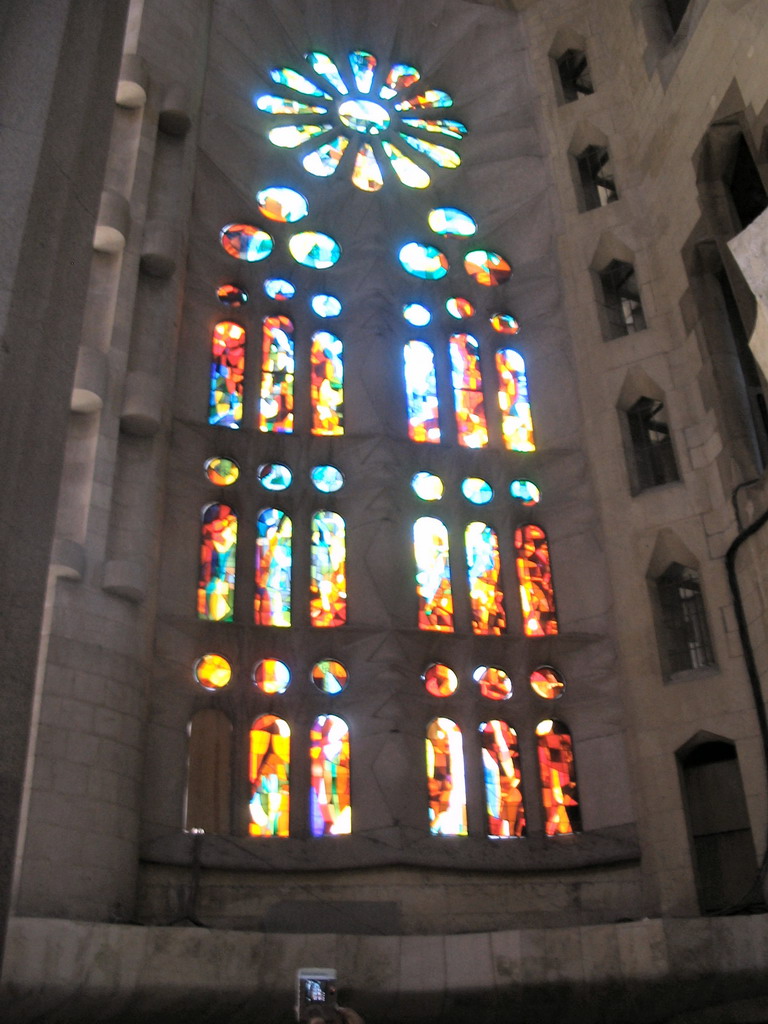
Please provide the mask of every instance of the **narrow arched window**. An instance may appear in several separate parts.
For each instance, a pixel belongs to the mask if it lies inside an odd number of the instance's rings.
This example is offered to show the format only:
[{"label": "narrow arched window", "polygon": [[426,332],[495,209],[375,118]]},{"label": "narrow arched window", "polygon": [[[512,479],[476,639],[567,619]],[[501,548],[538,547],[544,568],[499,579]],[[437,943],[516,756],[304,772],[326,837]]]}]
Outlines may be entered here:
[{"label": "narrow arched window", "polygon": [[314,627],[335,627],[345,624],[347,615],[345,522],[336,512],[318,511],[312,517],[311,540],[310,620]]},{"label": "narrow arched window", "polygon": [[581,830],[581,820],[572,741],[567,728],[561,721],[545,720],[536,729],[543,806],[545,814],[545,831],[547,835],[570,834]]},{"label": "narrow arched window", "polygon": [[293,433],[294,385],[295,366],[293,334],[294,326],[288,316],[265,316],[263,323],[262,371],[259,410],[259,430],[263,432]]},{"label": "narrow arched window", "polygon": [[234,612],[235,567],[237,539],[237,516],[230,507],[224,504],[211,504],[204,507],[202,514],[202,535],[198,592],[198,618],[211,621],[232,621]]},{"label": "narrow arched window", "polygon": [[196,712],[189,724],[188,767],[185,824],[186,830],[201,829],[207,833],[225,834],[230,831],[230,809],[232,725],[223,711],[210,708]]},{"label": "narrow arched window", "polygon": [[415,522],[413,531],[418,603],[418,625],[420,629],[443,632],[453,632],[453,604],[450,573],[448,533],[443,523],[436,518],[422,517]]},{"label": "narrow arched window", "polygon": [[292,522],[287,513],[275,508],[268,508],[261,511],[257,518],[256,525],[254,620],[257,625],[290,627],[291,620]]},{"label": "narrow arched window", "polygon": [[455,334],[450,337],[449,345],[456,415],[458,439],[460,445],[471,448],[485,447],[489,441],[485,414],[479,346],[477,340],[469,334]]},{"label": "narrow arched window", "polygon": [[480,725],[484,780],[485,785],[488,837],[523,837],[526,833],[526,820],[521,785],[520,759],[516,732],[506,723],[495,719]]},{"label": "narrow arched window", "polygon": [[503,600],[503,594],[500,584],[500,561],[497,535],[493,528],[482,522],[470,522],[466,528],[465,537],[473,632],[478,635],[501,635],[506,628],[506,617]]},{"label": "narrow arched window", "polygon": [[290,729],[285,721],[273,715],[262,715],[253,722],[250,733],[249,777],[251,789],[249,834],[253,836],[277,836],[284,837],[289,835],[289,780],[290,758]]},{"label": "narrow arched window", "polygon": [[526,636],[557,635],[558,628],[548,543],[544,530],[537,525],[529,524],[517,529],[514,536],[517,572],[520,592],[524,632]]},{"label": "narrow arched window", "polygon": [[349,731],[345,722],[337,716],[322,715],[315,719],[310,734],[311,781],[310,800],[310,829],[313,836],[350,834],[351,829],[350,770]]},{"label": "narrow arched window", "polygon": [[429,796],[429,816],[430,832],[434,835],[467,835],[465,778],[461,729],[448,718],[436,718],[428,726],[426,744],[427,773]]},{"label": "narrow arched window", "polygon": [[404,346],[404,372],[406,388],[409,437],[412,441],[438,443],[440,438],[437,390],[433,351],[429,345],[422,341],[413,340]]},{"label": "narrow arched window", "polygon": [[659,605],[661,613],[661,653],[667,675],[692,669],[702,669],[715,664],[714,655],[709,632],[699,576],[695,570],[674,562],[656,580]]},{"label": "narrow arched window", "polygon": [[496,354],[496,365],[499,381],[498,395],[502,418],[502,433],[506,449],[514,451],[535,451],[531,409],[529,401],[525,362],[518,352],[512,349],[501,349]]},{"label": "narrow arched window", "polygon": [[237,429],[241,425],[243,409],[243,390],[246,334],[243,327],[233,322],[225,321],[216,324],[213,332],[209,410],[209,424]]},{"label": "narrow arched window", "polygon": [[343,347],[341,339],[328,331],[319,331],[312,335],[311,357],[312,434],[320,436],[335,436],[344,434],[343,389]]}]

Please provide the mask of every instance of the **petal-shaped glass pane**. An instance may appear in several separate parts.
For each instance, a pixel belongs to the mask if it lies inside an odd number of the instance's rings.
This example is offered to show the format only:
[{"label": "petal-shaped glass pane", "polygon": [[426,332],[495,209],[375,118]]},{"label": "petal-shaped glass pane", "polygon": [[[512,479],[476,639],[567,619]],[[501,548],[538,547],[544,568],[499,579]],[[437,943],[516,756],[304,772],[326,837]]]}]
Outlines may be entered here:
[{"label": "petal-shaped glass pane", "polygon": [[513,335],[518,333],[520,329],[519,324],[515,317],[509,314],[496,314],[490,318],[490,322],[493,329],[500,333]]},{"label": "petal-shaped glass pane", "polygon": [[385,85],[380,89],[379,96],[385,99],[391,99],[395,97],[397,93],[408,88],[420,79],[420,72],[415,67],[405,64],[394,64],[390,70],[387,76]]},{"label": "petal-shaped glass pane", "polygon": [[342,124],[354,131],[375,136],[380,134],[388,128],[391,120],[389,112],[381,105],[369,100],[353,100],[349,99],[338,106],[338,114]]},{"label": "petal-shaped glass pane", "polygon": [[461,491],[465,498],[474,504],[480,505],[485,504],[491,501],[493,497],[493,490],[490,484],[486,481],[477,477],[470,477],[464,479],[461,485]]},{"label": "petal-shaped glass pane", "polygon": [[270,71],[270,76],[274,82],[288,87],[305,95],[321,97],[331,101],[331,96],[325,93],[313,83],[295,71],[289,68],[281,67],[283,68],[275,68]]},{"label": "petal-shaped glass pane", "polygon": [[349,731],[345,722],[339,717],[322,715],[315,719],[310,731],[310,760],[312,767],[310,797],[310,830],[313,837],[320,837],[328,835],[345,835],[351,833],[350,766]]},{"label": "petal-shaped glass pane", "polygon": [[277,463],[269,463],[260,465],[257,471],[257,478],[263,487],[272,491],[279,491],[287,489],[291,485],[292,479],[292,472],[287,466]]},{"label": "petal-shaped glass pane", "polygon": [[445,302],[446,309],[450,316],[457,320],[468,319],[475,315],[476,310],[472,303],[467,299],[460,297],[451,297]]},{"label": "petal-shaped glass pane", "polygon": [[260,261],[268,257],[272,251],[274,244],[272,237],[267,233],[251,225],[243,224],[230,224],[221,229],[220,236],[220,242],[225,251],[234,258],[249,262],[255,262]]},{"label": "petal-shaped glass pane", "polygon": [[414,241],[403,246],[400,250],[398,256],[400,263],[407,272],[417,277],[428,280],[439,280],[447,274],[449,266],[447,257],[435,247],[423,245]]},{"label": "petal-shaped glass pane", "polygon": [[412,488],[418,497],[426,501],[436,501],[442,498],[444,491],[444,486],[440,477],[431,473],[422,470],[414,475],[411,482]]},{"label": "petal-shaped glass pane", "polygon": [[432,210],[428,216],[429,227],[435,232],[441,235],[458,236],[470,236],[476,233],[477,225],[471,216],[462,211],[455,208],[443,207]]},{"label": "petal-shaped glass pane", "polygon": [[480,666],[473,673],[473,679],[478,685],[481,696],[495,700],[508,700],[512,695],[512,684],[508,675],[500,668],[489,666]]},{"label": "petal-shaped glass pane", "polygon": [[436,663],[428,666],[422,675],[422,680],[428,693],[433,696],[442,698],[452,695],[458,688],[458,679],[454,671],[444,664]]},{"label": "petal-shaped glass pane", "polygon": [[307,141],[329,130],[333,127],[329,124],[321,125],[306,125],[296,126],[290,125],[273,128],[267,135],[272,144],[281,148],[295,148]]},{"label": "petal-shaped glass pane", "polygon": [[429,799],[429,822],[431,835],[463,836],[467,834],[465,774],[461,730],[452,720],[437,717],[428,727],[426,744],[427,772]]},{"label": "petal-shaped glass pane", "polygon": [[215,691],[225,687],[231,681],[232,671],[230,663],[220,655],[209,653],[201,657],[194,665],[194,676],[199,685],[208,690]]},{"label": "petal-shaped glass pane", "polygon": [[406,391],[409,439],[419,442],[439,443],[440,439],[439,416],[434,356],[432,348],[423,341],[413,340],[404,347],[404,372]]},{"label": "petal-shaped glass pane", "polygon": [[264,281],[264,290],[267,296],[272,299],[278,301],[286,301],[294,297],[296,289],[292,283],[282,279],[275,279],[271,278]]},{"label": "petal-shaped glass pane", "polygon": [[285,692],[290,684],[291,674],[287,666],[281,661],[273,659],[265,659],[258,662],[253,671],[253,681],[257,688],[268,695],[281,694]]},{"label": "petal-shaped glass pane", "polygon": [[325,294],[319,294],[312,297],[311,302],[312,309],[316,315],[325,318],[333,318],[337,316],[341,313],[342,305],[337,297]]},{"label": "petal-shaped glass pane", "polygon": [[510,493],[512,497],[520,501],[527,506],[532,506],[536,504],[540,501],[540,489],[531,481],[519,479],[521,480],[513,480],[510,485]]},{"label": "petal-shaped glass pane", "polygon": [[565,682],[561,674],[550,666],[541,666],[531,673],[530,684],[533,691],[542,698],[552,700],[559,698],[564,693]]},{"label": "petal-shaped glass pane", "polygon": [[364,143],[357,152],[352,175],[352,182],[358,188],[367,192],[379,191],[383,186],[382,173],[370,144]]},{"label": "petal-shaped glass pane", "polygon": [[343,95],[347,94],[348,90],[334,61],[327,55],[318,51],[313,51],[304,55],[306,59],[315,72],[325,78],[337,91]]},{"label": "petal-shaped glass pane", "polygon": [[348,681],[348,674],[346,669],[340,662],[333,660],[321,660],[314,665],[311,672],[311,679],[315,686],[324,693],[334,695],[344,691]]},{"label": "petal-shaped glass pane", "polygon": [[233,460],[226,458],[217,457],[206,460],[205,464],[205,470],[208,480],[216,486],[228,486],[234,484],[238,479],[240,472],[238,464]]},{"label": "petal-shaped glass pane", "polygon": [[293,223],[307,216],[309,209],[307,200],[302,194],[295,190],[287,187],[270,187],[259,191],[256,195],[257,203],[262,214],[272,220],[284,223]]},{"label": "petal-shaped glass pane", "polygon": [[512,269],[509,263],[498,254],[485,250],[475,250],[466,254],[464,261],[465,270],[469,276],[474,278],[479,284],[487,286],[496,286],[505,282],[511,277]]},{"label": "petal-shaped glass pane", "polygon": [[411,303],[403,306],[403,316],[406,321],[414,326],[425,326],[429,324],[431,320],[431,312],[424,306],[417,303]]},{"label": "petal-shaped glass pane", "polygon": [[425,92],[396,104],[395,109],[402,112],[410,110],[417,110],[425,108],[438,107],[443,108],[453,106],[453,101],[450,95],[440,90],[426,90]]},{"label": "petal-shaped glass pane", "polygon": [[461,162],[461,158],[453,151],[447,148],[425,140],[419,139],[400,133],[401,138],[413,148],[425,155],[441,167],[452,169],[458,167]]},{"label": "petal-shaped glass pane", "polygon": [[349,54],[350,63],[357,88],[361,94],[366,94],[370,92],[377,63],[376,57],[369,53],[364,51],[355,51]]},{"label": "petal-shaped glass pane", "polygon": [[341,255],[341,249],[338,243],[328,235],[312,231],[306,231],[292,236],[289,240],[288,247],[293,258],[299,263],[308,267],[320,269],[328,269],[338,261]]},{"label": "petal-shaped glass pane", "polygon": [[262,111],[273,114],[301,115],[306,114],[324,114],[328,112],[327,107],[315,106],[296,101],[269,95],[262,95],[255,99],[255,106]]},{"label": "petal-shaped glass pane", "polygon": [[467,127],[462,123],[455,120],[436,119],[404,118],[402,120],[403,124],[421,130],[438,133],[460,140],[467,132]]},{"label": "petal-shaped glass pane", "polygon": [[223,284],[217,290],[217,299],[224,305],[230,308],[239,308],[246,304],[248,300],[248,294],[246,290],[234,284]]},{"label": "petal-shaped glass pane", "polygon": [[302,163],[306,171],[316,176],[330,176],[336,171],[348,144],[348,140],[345,136],[339,135],[330,142],[324,144],[314,151],[308,154],[303,158]]},{"label": "petal-shaped glass pane", "polygon": [[343,486],[344,480],[343,474],[336,467],[329,465],[321,465],[313,468],[310,473],[310,477],[313,484],[319,491],[326,493],[331,493],[337,491]]},{"label": "petal-shaped glass pane", "polygon": [[424,189],[430,185],[431,179],[428,173],[420,167],[393,145],[382,140],[382,146],[395,172],[401,183],[410,188]]},{"label": "petal-shaped glass pane", "polygon": [[520,760],[516,732],[503,721],[493,720],[480,725],[479,730],[481,737],[486,799],[486,808],[489,838],[523,837],[526,833],[526,821],[521,786]]}]

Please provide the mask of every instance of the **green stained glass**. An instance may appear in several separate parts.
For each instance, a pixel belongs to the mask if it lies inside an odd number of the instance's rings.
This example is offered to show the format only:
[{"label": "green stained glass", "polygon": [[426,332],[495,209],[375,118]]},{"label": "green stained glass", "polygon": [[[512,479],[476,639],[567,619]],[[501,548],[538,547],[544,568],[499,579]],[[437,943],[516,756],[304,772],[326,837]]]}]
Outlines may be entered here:
[{"label": "green stained glass", "polygon": [[284,223],[293,223],[307,216],[309,211],[307,199],[298,192],[290,188],[284,187],[270,187],[260,191],[256,195],[257,203],[262,214],[272,220]]},{"label": "green stained glass", "polygon": [[452,169],[458,167],[461,162],[460,157],[453,151],[447,148],[428,141],[409,136],[403,133],[400,133],[401,138],[408,144],[419,152],[425,155],[441,167]]},{"label": "green stained glass", "polygon": [[316,176],[330,176],[336,171],[348,144],[348,139],[340,134],[330,142],[324,144],[303,158],[302,163],[306,171]]},{"label": "green stained glass", "polygon": [[284,126],[272,129],[268,134],[269,141],[281,148],[295,148],[312,138],[331,129],[331,124],[318,125]]},{"label": "green stained glass", "polygon": [[417,303],[411,303],[403,306],[403,316],[406,321],[414,326],[425,326],[429,324],[431,320],[431,312],[424,306]]},{"label": "green stained glass", "polygon": [[490,484],[486,481],[480,478],[474,477],[464,479],[461,485],[461,491],[465,498],[474,504],[485,504],[491,501],[493,497],[493,490]]},{"label": "green stained glass", "polygon": [[[291,624],[292,526],[292,521],[286,513],[278,509],[270,508],[261,511],[256,520],[256,540],[254,574],[254,621],[256,625],[288,628]],[[278,688],[269,692],[284,692]]]},{"label": "green stained glass", "polygon": [[372,192],[380,190],[383,186],[383,180],[381,170],[377,162],[371,146],[366,142],[360,148],[356,156],[352,176],[352,181],[355,186],[363,191]]},{"label": "green stained glass", "polygon": [[317,688],[325,693],[333,695],[340,693],[347,686],[348,674],[346,669],[340,662],[333,660],[323,660],[318,662],[313,666],[311,674],[312,681]]},{"label": "green stained glass", "polygon": [[220,457],[217,457],[206,460],[205,464],[205,470],[208,480],[216,486],[228,486],[233,484],[237,481],[240,471],[236,461],[229,459]]},{"label": "green stained glass", "polygon": [[275,464],[269,463],[260,465],[257,472],[257,477],[262,486],[271,491],[278,491],[287,489],[290,485],[292,481],[292,472],[288,467],[282,464]]},{"label": "green stained glass", "polygon": [[311,114],[324,114],[328,112],[327,107],[314,106],[297,101],[269,95],[258,96],[255,102],[256,107],[261,111],[273,114],[288,114],[292,115]]},{"label": "green stained glass", "polygon": [[341,255],[341,249],[338,243],[329,236],[318,232],[306,231],[292,236],[287,245],[293,258],[300,264],[318,269],[328,269],[338,261]]},{"label": "green stained glass", "polygon": [[267,279],[264,283],[264,291],[269,298],[279,301],[286,301],[292,298],[295,294],[295,287],[289,282],[283,279]]},{"label": "green stained glass", "polygon": [[512,269],[509,263],[498,254],[487,250],[475,250],[466,254],[464,261],[465,270],[469,276],[474,278],[479,284],[491,287],[499,285],[505,282],[511,277]]},{"label": "green stained glass", "polygon": [[399,180],[407,187],[421,189],[428,187],[431,181],[429,174],[420,167],[400,150],[390,143],[382,140],[382,146]]},{"label": "green stained glass", "polygon": [[458,140],[462,139],[467,132],[467,127],[459,121],[443,119],[402,118],[402,124],[410,127],[429,132],[444,134],[445,135]]},{"label": "green stained glass", "polygon": [[323,294],[319,294],[312,297],[311,302],[312,309],[316,315],[325,318],[333,318],[339,315],[342,309],[342,304],[335,296]]},{"label": "green stained glass", "polygon": [[420,72],[415,67],[405,64],[394,64],[390,70],[387,76],[385,85],[380,89],[379,96],[385,99],[391,99],[395,97],[397,93],[408,88],[420,79]]},{"label": "green stained glass", "polygon": [[402,112],[433,107],[449,107],[453,105],[453,101],[449,94],[440,90],[426,90],[425,92],[411,98],[406,99],[395,105],[395,109]]},{"label": "green stained glass", "polygon": [[443,483],[440,477],[425,471],[414,474],[411,483],[413,490],[418,497],[425,501],[437,501],[441,499],[443,495],[444,489]]},{"label": "green stained glass", "polygon": [[319,491],[326,493],[331,493],[337,491],[343,486],[344,480],[343,474],[335,467],[330,465],[321,465],[313,468],[310,473],[310,477],[313,484]]},{"label": "green stained glass", "polygon": [[346,95],[348,90],[334,61],[327,55],[321,52],[313,51],[304,55],[306,59],[315,72],[325,78],[341,95]]},{"label": "green stained glass", "polygon": [[476,233],[477,227],[476,223],[471,216],[455,208],[446,207],[433,209],[428,216],[429,227],[437,234],[455,236],[470,236]]},{"label": "green stained glass", "polygon": [[376,57],[366,51],[355,51],[349,54],[350,63],[357,88],[361,94],[366,94],[370,92],[377,63]]},{"label": "green stained glass", "polygon": [[491,326],[496,332],[507,334],[517,334],[520,329],[519,323],[512,315],[506,314],[495,314],[490,319]]},{"label": "green stained glass", "polygon": [[232,257],[249,262],[255,262],[260,261],[268,257],[272,251],[274,244],[272,237],[265,232],[251,225],[243,224],[231,224],[225,226],[220,233],[220,242],[225,251]]},{"label": "green stained glass", "polygon": [[540,491],[538,487],[530,481],[521,479],[512,481],[510,485],[510,493],[513,498],[519,500],[526,506],[532,506],[536,504],[540,501]]},{"label": "green stained glass", "polygon": [[270,71],[270,76],[274,82],[288,87],[305,95],[321,97],[327,100],[331,100],[331,96],[327,94],[320,89],[313,83],[295,71],[289,68],[284,67],[280,68],[275,68]]},{"label": "green stained glass", "polygon": [[446,309],[450,316],[457,320],[468,319],[475,315],[476,309],[469,300],[461,297],[451,297],[446,302]]},{"label": "green stained glass", "polygon": [[341,122],[347,127],[355,131],[372,135],[379,135],[388,128],[390,123],[390,116],[386,109],[379,104],[369,100],[347,100],[339,105],[338,112]]},{"label": "green stained glass", "polygon": [[398,256],[400,263],[406,271],[414,276],[428,280],[439,280],[448,273],[449,264],[446,256],[433,246],[426,246],[412,241],[403,246],[400,250]]}]

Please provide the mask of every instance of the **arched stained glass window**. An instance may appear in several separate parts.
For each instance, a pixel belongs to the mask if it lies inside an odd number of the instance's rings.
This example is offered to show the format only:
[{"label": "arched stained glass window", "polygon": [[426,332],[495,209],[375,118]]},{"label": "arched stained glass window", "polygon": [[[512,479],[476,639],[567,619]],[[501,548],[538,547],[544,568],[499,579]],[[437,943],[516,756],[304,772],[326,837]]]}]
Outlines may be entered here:
[{"label": "arched stained glass window", "polygon": [[466,801],[463,748],[461,731],[454,721],[446,718],[436,718],[427,726],[426,753],[429,800],[429,822],[431,835],[467,836]]},{"label": "arched stained glass window", "polygon": [[440,436],[437,390],[433,351],[429,345],[422,341],[415,340],[407,343],[404,348],[404,370],[407,401],[409,438],[413,441],[439,443]]},{"label": "arched stained glass window", "polygon": [[526,636],[554,635],[558,633],[554,592],[548,543],[544,530],[536,525],[530,524],[516,529],[514,538],[517,572],[520,591],[524,632]]},{"label": "arched stained glass window", "polygon": [[254,601],[254,620],[256,625],[289,627],[291,622],[292,520],[286,513],[276,508],[266,508],[259,513],[256,523],[255,584]]},{"label": "arched stained glass window", "polygon": [[330,332],[320,331],[313,334],[311,349],[311,394],[313,415],[312,434],[320,436],[334,436],[343,434],[343,382],[342,341]]},{"label": "arched stained glass window", "polygon": [[289,780],[290,758],[290,729],[285,721],[273,715],[262,715],[253,722],[250,733],[249,777],[251,786],[249,834],[253,836],[277,836],[284,837],[289,835]]},{"label": "arched stained glass window", "polygon": [[294,357],[293,322],[283,315],[264,317],[263,325],[262,376],[259,409],[259,431],[266,432],[293,433],[294,382],[295,362]]},{"label": "arched stained glass window", "polygon": [[497,720],[492,720],[480,725],[488,830],[488,837],[523,837],[526,833],[526,820],[521,785],[520,760],[516,732],[507,723]]},{"label": "arched stained glass window", "polygon": [[346,558],[345,525],[343,518],[335,512],[320,511],[313,514],[311,530],[311,560],[310,615],[312,625],[318,627],[335,627],[346,623]]},{"label": "arched stained glass window", "polygon": [[221,426],[237,429],[241,424],[243,409],[243,386],[245,363],[245,350],[246,334],[244,328],[238,324],[228,321],[223,321],[215,325],[212,340],[212,353],[209,410],[209,424],[216,426]]},{"label": "arched stained glass window", "polygon": [[488,441],[478,343],[474,337],[468,334],[455,334],[450,337],[450,354],[458,437],[459,444],[465,447],[476,448],[487,446]]},{"label": "arched stained glass window", "polygon": [[543,804],[546,817],[545,830],[547,835],[570,834],[582,830],[572,740],[567,728],[561,721],[545,720],[536,729]]},{"label": "arched stained glass window", "polygon": [[500,560],[497,535],[493,528],[482,522],[470,522],[465,531],[465,541],[472,616],[472,628],[475,635],[500,635],[506,630],[506,617],[503,600],[503,594],[500,584]]},{"label": "arched stained glass window", "polygon": [[448,533],[443,523],[435,517],[421,517],[414,525],[414,549],[416,565],[416,578],[418,601],[418,625],[420,629],[443,632],[453,632],[453,605],[450,574]]},{"label": "arched stained glass window", "polygon": [[514,349],[501,349],[496,354],[496,364],[499,381],[498,397],[502,416],[502,431],[505,445],[508,450],[519,451],[535,451],[531,410],[529,401],[525,363],[522,357]]},{"label": "arched stained glass window", "polygon": [[349,732],[346,724],[340,717],[323,715],[315,719],[310,734],[311,782],[310,797],[310,830],[314,837],[349,834],[351,829],[350,771]]},{"label": "arched stained glass window", "polygon": [[202,534],[198,591],[198,618],[210,621],[232,621],[234,609],[235,568],[237,537],[237,516],[230,507],[224,504],[211,504],[204,507],[202,514]]}]

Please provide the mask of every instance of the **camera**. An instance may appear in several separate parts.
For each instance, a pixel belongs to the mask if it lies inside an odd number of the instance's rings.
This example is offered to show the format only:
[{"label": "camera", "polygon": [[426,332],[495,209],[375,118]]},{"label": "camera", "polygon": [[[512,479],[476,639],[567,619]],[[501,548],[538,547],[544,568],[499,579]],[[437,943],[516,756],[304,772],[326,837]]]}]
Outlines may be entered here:
[{"label": "camera", "polygon": [[332,1008],[336,1006],[337,974],[336,970],[332,968],[298,968],[296,976],[297,995],[296,1004],[296,1016],[298,1021],[301,1017],[302,1011],[311,1003],[329,1004]]}]

